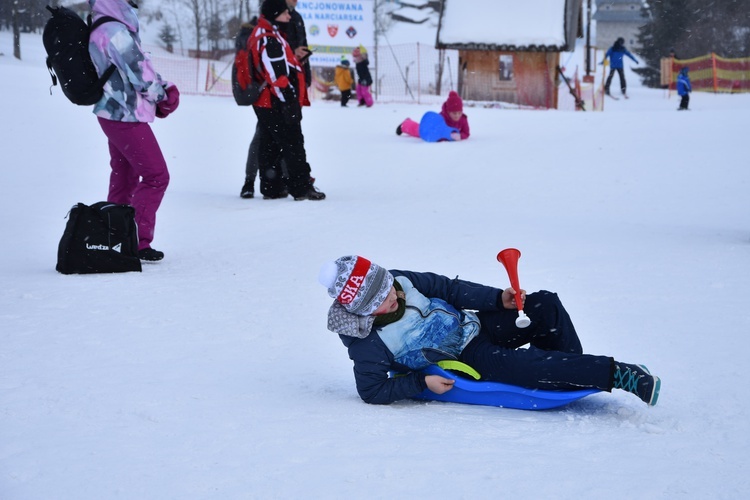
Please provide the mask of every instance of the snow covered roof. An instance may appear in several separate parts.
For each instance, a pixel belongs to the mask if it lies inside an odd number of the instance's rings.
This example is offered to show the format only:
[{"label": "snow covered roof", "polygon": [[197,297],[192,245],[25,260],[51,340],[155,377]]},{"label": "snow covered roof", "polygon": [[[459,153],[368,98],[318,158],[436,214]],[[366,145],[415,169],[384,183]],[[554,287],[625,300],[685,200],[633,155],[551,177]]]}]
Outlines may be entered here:
[{"label": "snow covered roof", "polygon": [[438,48],[473,50],[537,51],[558,51],[573,50],[578,30],[579,16],[582,0],[443,0],[443,6],[440,16],[436,44]]}]

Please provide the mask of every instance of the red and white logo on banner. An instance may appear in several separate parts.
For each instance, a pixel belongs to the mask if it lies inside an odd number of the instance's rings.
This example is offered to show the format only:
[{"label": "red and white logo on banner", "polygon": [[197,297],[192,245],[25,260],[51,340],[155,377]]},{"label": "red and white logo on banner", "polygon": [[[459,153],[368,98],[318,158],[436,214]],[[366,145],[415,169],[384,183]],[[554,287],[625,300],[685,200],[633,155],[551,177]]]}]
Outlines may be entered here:
[{"label": "red and white logo on banner", "polygon": [[330,25],[330,23],[327,27],[328,32],[329,34],[332,38],[336,36],[339,28],[338,25]]}]

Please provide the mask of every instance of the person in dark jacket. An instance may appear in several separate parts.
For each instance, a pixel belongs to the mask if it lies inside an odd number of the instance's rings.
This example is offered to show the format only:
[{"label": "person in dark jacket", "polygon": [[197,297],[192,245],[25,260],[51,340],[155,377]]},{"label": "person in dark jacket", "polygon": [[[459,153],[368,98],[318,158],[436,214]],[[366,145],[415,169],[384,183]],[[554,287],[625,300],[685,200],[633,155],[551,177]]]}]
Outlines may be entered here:
[{"label": "person in dark jacket", "polygon": [[[289,10],[290,20],[286,22],[277,22],[278,27],[294,52],[296,58],[303,68],[305,76],[305,86],[310,87],[312,77],[308,58],[313,53],[308,49],[304,21],[299,13],[295,9],[298,0],[287,0],[286,4]],[[272,199],[287,198],[289,191],[288,187],[289,177],[288,167],[283,155],[280,151],[276,158],[272,161],[273,167],[261,171],[261,191],[264,199]],[[253,198],[255,177],[259,164],[259,144],[263,134],[258,132],[259,121],[255,133],[250,145],[246,165],[246,177],[240,194],[241,198]],[[316,181],[311,175],[310,183],[317,196],[324,195],[312,184]],[[283,181],[284,187],[278,187],[278,178],[279,172]],[[255,17],[250,23],[254,26],[258,23]],[[310,165],[306,164],[305,168],[310,170]],[[275,187],[265,187],[266,184],[270,184]]]},{"label": "person in dark jacket", "polygon": [[638,65],[638,61],[624,46],[625,39],[620,36],[615,42],[607,51],[602,64],[609,58],[610,62],[610,73],[605,84],[605,93],[610,96],[610,87],[613,76],[616,71],[619,75],[622,95],[627,97],[626,90],[626,81],[624,73],[623,59],[626,55]]},{"label": "person in dark jacket", "polygon": [[304,20],[301,15],[296,9],[298,0],[285,0],[291,17],[289,22],[284,25],[286,39],[294,52],[296,57],[303,67],[305,76],[306,86],[309,87],[312,81],[312,76],[309,62],[309,58],[312,53],[309,49],[306,34],[306,30]]},{"label": "person in dark jacket", "polygon": [[677,81],[677,92],[681,97],[681,101],[678,110],[688,110],[689,100],[690,99],[689,95],[692,91],[690,79],[688,74],[690,69],[686,66],[681,69],[678,76]]},{"label": "person in dark jacket", "polygon": [[[522,290],[523,309],[532,321],[526,329],[515,326],[517,311],[512,287],[502,290],[470,282],[429,273],[385,269],[360,256],[345,256],[322,266],[318,278],[334,301],[328,312],[328,329],[339,335],[353,361],[357,392],[366,403],[386,404],[417,395],[426,389],[440,395],[452,389],[454,380],[436,375],[426,375],[421,371],[429,365],[445,359],[459,360],[478,371],[482,380],[499,382],[533,389],[556,390],[578,390],[584,388],[596,388],[607,392],[615,388],[631,392],[650,405],[656,405],[661,381],[642,365],[626,364],[607,356],[585,354],[571,319],[556,294],[545,290],[529,294]],[[398,377],[389,377],[391,371],[406,374]]]},{"label": "person in dark jacket", "polygon": [[[264,177],[260,190],[266,198],[286,197],[287,190],[296,200],[324,200],[326,195],[314,187],[306,154],[301,126],[302,106],[309,106],[303,70],[292,49],[280,31],[280,26],[289,22],[291,18],[285,0],[265,0],[261,7],[261,16],[250,38],[253,61],[259,62],[264,79],[268,84],[253,107],[258,119],[256,134],[260,145],[258,159],[260,173]],[[280,153],[288,173],[288,178],[284,179],[278,158]]]},{"label": "person in dark jacket", "polygon": [[[249,146],[245,170],[245,181],[241,190],[240,195],[242,198],[249,199],[254,197],[254,185],[258,170],[258,154],[260,146],[259,141],[260,136],[257,131],[258,124],[256,121],[256,131]],[[235,39],[235,51],[240,51],[246,49],[248,41],[258,21],[258,17],[254,16],[250,21],[241,25],[238,33]]]}]

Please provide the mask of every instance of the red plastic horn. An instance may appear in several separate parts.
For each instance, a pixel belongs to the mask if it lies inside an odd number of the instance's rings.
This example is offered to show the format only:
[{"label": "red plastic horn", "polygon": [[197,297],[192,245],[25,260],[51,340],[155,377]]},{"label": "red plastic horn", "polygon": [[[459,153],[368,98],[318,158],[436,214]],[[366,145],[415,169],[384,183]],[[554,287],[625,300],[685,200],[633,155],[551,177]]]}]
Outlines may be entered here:
[{"label": "red plastic horn", "polygon": [[508,248],[498,252],[497,259],[505,268],[510,280],[511,287],[516,291],[515,295],[515,299],[519,315],[515,322],[516,326],[520,328],[525,328],[529,326],[532,321],[523,313],[523,308],[520,290],[521,290],[518,277],[517,268],[518,263],[521,253],[518,249],[512,248]]}]

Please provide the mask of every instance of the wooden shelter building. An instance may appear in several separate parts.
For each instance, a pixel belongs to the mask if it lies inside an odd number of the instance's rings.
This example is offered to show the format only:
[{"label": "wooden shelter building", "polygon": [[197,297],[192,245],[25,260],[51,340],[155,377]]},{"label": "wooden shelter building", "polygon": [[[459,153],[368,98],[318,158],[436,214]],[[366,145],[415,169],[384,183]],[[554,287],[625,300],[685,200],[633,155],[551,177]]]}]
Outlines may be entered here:
[{"label": "wooden shelter building", "polygon": [[458,92],[464,99],[476,101],[499,101],[534,107],[557,108],[557,68],[560,63],[560,52],[574,50],[576,38],[583,36],[582,15],[582,0],[465,0],[442,0],[436,43],[438,49],[459,50],[459,67]]}]

